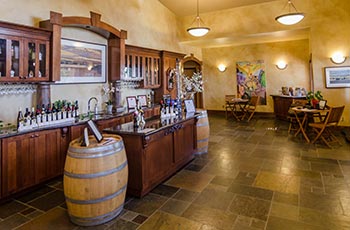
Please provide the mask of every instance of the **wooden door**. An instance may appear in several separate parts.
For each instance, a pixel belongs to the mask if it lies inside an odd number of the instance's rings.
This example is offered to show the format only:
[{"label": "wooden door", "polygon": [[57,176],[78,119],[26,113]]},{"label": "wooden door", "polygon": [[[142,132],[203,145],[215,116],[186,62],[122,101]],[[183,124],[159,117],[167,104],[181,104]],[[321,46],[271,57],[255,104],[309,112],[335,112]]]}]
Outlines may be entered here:
[{"label": "wooden door", "polygon": [[61,170],[61,163],[60,140],[60,129],[54,129],[52,130],[48,130],[37,132],[36,131],[34,139],[35,143],[35,179],[36,183],[39,183],[56,176],[60,174]]},{"label": "wooden door", "polygon": [[21,190],[29,187],[35,184],[34,163],[34,149],[33,134],[25,134],[12,137],[2,139],[2,147],[1,170],[1,183],[2,197],[4,197]]}]

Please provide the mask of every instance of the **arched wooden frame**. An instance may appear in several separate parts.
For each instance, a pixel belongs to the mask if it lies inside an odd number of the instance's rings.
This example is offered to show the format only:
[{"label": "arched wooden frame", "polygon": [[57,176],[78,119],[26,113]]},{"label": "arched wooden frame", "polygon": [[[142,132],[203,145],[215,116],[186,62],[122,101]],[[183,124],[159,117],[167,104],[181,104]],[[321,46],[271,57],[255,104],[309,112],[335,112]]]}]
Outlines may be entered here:
[{"label": "arched wooden frame", "polygon": [[[186,63],[195,63],[196,65],[196,70],[192,72],[201,72],[202,68],[202,61],[193,56],[195,55],[191,54],[186,56],[181,61],[181,73],[184,74],[185,72]],[[195,106],[198,108],[203,108],[203,93],[200,92],[195,94]],[[197,68],[198,66],[198,70]]]},{"label": "arched wooden frame", "polygon": [[124,61],[125,51],[125,39],[127,39],[127,32],[123,30],[119,30],[108,24],[101,21],[101,15],[90,11],[90,18],[84,17],[68,16],[70,17],[63,17],[61,13],[54,12],[50,11],[50,20],[40,21],[40,27],[48,29],[52,31],[51,50],[51,81],[60,81],[60,58],[56,58],[61,56],[61,41],[62,27],[73,27],[82,28],[93,32],[105,37],[108,41],[108,79],[112,82],[120,79],[123,70],[125,59]]},{"label": "arched wooden frame", "polygon": [[191,54],[184,57],[181,61],[181,71],[184,72],[185,64],[187,62],[193,62],[197,63],[200,69],[198,70],[201,71],[202,63],[202,61],[201,61],[195,57],[194,56],[191,52]]}]

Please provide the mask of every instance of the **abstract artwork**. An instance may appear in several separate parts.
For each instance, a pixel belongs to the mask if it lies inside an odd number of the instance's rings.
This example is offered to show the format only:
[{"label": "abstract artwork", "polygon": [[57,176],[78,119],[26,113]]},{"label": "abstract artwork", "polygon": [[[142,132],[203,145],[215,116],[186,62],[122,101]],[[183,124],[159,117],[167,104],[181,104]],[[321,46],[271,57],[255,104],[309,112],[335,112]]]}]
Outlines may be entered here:
[{"label": "abstract artwork", "polygon": [[242,98],[249,98],[252,96],[260,96],[260,100],[259,105],[266,105],[266,82],[265,65],[263,60],[259,60],[257,61],[249,62],[245,61],[236,63],[237,79],[237,89],[238,95]]}]

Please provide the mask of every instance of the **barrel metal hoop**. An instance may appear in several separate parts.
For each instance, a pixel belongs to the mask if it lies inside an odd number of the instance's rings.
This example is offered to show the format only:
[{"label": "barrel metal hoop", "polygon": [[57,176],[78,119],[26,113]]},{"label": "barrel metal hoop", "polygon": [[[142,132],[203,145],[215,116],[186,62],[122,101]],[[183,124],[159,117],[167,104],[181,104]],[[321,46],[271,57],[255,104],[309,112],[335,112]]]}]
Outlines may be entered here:
[{"label": "barrel metal hoop", "polygon": [[117,196],[119,195],[126,190],[127,186],[128,185],[125,185],[116,192],[110,195],[100,198],[92,200],[80,200],[72,199],[68,197],[66,197],[66,200],[71,203],[78,204],[94,204],[99,203],[112,199]]},{"label": "barrel metal hoop", "polygon": [[198,148],[196,152],[196,154],[201,154],[209,152],[208,151],[208,147],[201,147],[203,148]]},{"label": "barrel metal hoop", "polygon": [[117,216],[119,214],[120,214],[123,209],[124,205],[124,203],[122,204],[114,210],[110,212],[99,216],[94,217],[90,217],[82,218],[84,217],[79,217],[69,214],[70,217],[73,223],[83,226],[90,226],[102,224],[107,222],[111,220]]},{"label": "barrel metal hoop", "polygon": [[124,162],[124,163],[115,168],[108,170],[96,173],[88,174],[80,174],[72,173],[65,171],[64,170],[64,175],[68,176],[69,177],[83,179],[88,179],[105,176],[112,174],[116,172],[120,171],[128,165],[127,161]]},{"label": "barrel metal hoop", "polygon": [[82,158],[87,159],[87,158],[91,159],[94,158],[98,158],[120,153],[124,149],[124,145],[122,144],[123,145],[118,145],[117,148],[106,149],[110,151],[103,150],[105,151],[102,153],[94,154],[96,150],[97,149],[90,149],[86,148],[85,151],[74,152],[68,151],[67,155],[70,157],[75,158]]},{"label": "barrel metal hoop", "polygon": [[207,126],[210,124],[208,123],[197,123],[196,126],[199,127]]},{"label": "barrel metal hoop", "polygon": [[200,139],[196,141],[198,142],[205,142],[209,141],[209,138],[203,138],[205,139]]}]

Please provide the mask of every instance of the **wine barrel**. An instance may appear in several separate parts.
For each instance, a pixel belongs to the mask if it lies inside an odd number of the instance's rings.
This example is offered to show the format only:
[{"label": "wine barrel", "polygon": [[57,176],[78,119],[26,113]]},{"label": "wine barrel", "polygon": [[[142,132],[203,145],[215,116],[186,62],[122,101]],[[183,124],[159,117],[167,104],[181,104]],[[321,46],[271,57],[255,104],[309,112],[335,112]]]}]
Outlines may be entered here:
[{"label": "wine barrel", "polygon": [[85,226],[91,226],[104,223],[116,217],[123,209],[126,192],[128,176],[128,165],[123,141],[121,137],[117,135],[113,135],[103,134],[104,138],[101,143],[97,142],[94,136],[89,136],[89,146],[85,147],[81,146],[80,140],[76,139],[71,142],[68,149],[64,170],[64,178],[63,183],[68,213],[72,222],[78,225]]},{"label": "wine barrel", "polygon": [[195,154],[201,154],[206,153],[208,152],[209,132],[209,123],[207,113],[207,111],[202,109],[196,109],[196,112],[201,114],[197,117],[198,120],[196,125],[197,135],[197,148],[195,152]]}]

